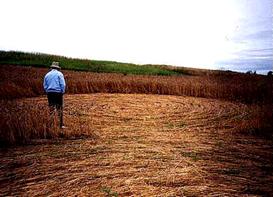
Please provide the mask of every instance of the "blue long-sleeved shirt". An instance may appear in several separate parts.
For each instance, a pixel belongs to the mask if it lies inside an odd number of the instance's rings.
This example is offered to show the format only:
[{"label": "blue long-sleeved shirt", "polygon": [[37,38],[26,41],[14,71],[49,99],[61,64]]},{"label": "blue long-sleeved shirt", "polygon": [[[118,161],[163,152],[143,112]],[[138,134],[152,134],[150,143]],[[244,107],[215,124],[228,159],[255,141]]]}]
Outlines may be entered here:
[{"label": "blue long-sleeved shirt", "polygon": [[44,89],[46,92],[46,93],[50,92],[65,93],[65,87],[66,85],[63,74],[59,71],[55,69],[53,69],[45,75],[44,80],[44,84],[43,82]]}]

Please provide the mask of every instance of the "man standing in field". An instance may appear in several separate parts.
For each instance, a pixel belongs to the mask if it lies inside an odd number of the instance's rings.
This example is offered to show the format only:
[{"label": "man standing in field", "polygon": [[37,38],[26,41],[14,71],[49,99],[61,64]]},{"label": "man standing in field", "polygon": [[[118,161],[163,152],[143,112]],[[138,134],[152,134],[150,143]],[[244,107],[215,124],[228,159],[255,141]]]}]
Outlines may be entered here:
[{"label": "man standing in field", "polygon": [[59,124],[60,128],[65,128],[63,124],[63,94],[65,93],[65,89],[66,85],[64,77],[60,70],[59,62],[53,62],[51,66],[50,65],[51,71],[46,74],[44,78],[44,82],[43,83],[44,89],[47,94],[48,101],[50,109],[51,116],[54,112],[56,110],[58,111],[58,115],[60,120]]}]

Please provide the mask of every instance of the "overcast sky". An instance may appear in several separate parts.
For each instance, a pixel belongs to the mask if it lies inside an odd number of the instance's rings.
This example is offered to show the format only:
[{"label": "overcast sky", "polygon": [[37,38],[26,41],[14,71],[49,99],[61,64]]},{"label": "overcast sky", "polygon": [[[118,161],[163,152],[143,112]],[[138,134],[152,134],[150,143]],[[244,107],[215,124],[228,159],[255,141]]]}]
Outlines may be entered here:
[{"label": "overcast sky", "polygon": [[244,70],[256,70],[261,73],[272,69],[273,55],[273,0],[68,0],[64,1],[50,0],[0,0],[0,22],[1,26],[0,37],[0,50],[17,50],[31,52],[38,52],[82,58],[128,62],[140,64],[162,64],[217,69]]}]

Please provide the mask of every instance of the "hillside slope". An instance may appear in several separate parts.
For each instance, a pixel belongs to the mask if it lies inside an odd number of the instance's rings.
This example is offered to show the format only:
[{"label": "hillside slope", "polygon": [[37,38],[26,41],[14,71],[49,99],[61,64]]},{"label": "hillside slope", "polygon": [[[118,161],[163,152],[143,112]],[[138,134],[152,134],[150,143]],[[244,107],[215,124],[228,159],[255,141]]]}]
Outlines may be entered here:
[{"label": "hillside slope", "polygon": [[129,63],[125,63],[113,61],[95,60],[83,59],[75,58],[71,58],[63,56],[54,55],[39,53],[31,53],[15,51],[0,51],[0,65],[17,65],[24,66],[45,67],[49,67],[53,61],[58,61],[63,69],[82,71],[86,71],[104,73],[119,73],[126,74],[149,75],[209,75],[213,75],[217,74],[224,75],[239,74],[239,73],[228,71],[227,72],[223,71],[182,67],[178,67],[167,65],[153,65],[155,64],[140,65]]}]

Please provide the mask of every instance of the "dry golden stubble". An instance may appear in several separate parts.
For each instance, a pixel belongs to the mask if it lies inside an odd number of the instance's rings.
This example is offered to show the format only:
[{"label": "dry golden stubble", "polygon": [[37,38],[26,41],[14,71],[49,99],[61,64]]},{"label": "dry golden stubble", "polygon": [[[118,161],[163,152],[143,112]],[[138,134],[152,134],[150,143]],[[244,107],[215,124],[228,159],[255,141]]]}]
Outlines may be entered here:
[{"label": "dry golden stubble", "polygon": [[[213,196],[224,195],[228,196],[253,195],[264,195],[272,193],[272,147],[268,141],[251,135],[242,135],[238,130],[241,120],[246,118],[254,112],[247,105],[217,100],[188,97],[124,94],[94,94],[90,95],[65,95],[65,118],[67,139],[36,141],[31,145],[23,147],[13,147],[1,153],[1,166],[0,170],[1,184],[1,193],[8,195],[62,195],[103,196],[107,195],[132,196]],[[47,102],[45,97],[20,100],[21,108],[36,103],[40,106],[46,106]],[[76,137],[71,137],[77,133]]]}]

